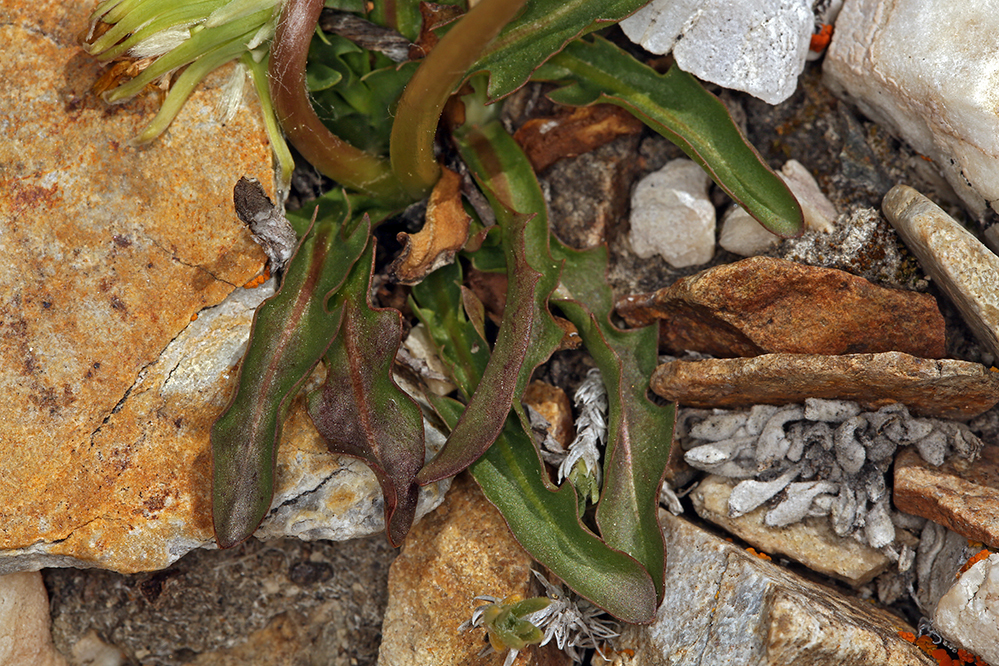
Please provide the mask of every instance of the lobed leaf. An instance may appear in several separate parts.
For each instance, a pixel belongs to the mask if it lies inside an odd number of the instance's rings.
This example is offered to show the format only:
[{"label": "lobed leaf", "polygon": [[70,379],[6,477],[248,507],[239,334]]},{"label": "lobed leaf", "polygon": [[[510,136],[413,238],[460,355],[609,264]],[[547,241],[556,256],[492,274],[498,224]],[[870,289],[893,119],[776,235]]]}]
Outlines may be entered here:
[{"label": "lobed leaf", "polygon": [[421,471],[418,478],[422,485],[452,476],[464,469],[482,455],[500,433],[512,406],[526,424],[528,419],[519,400],[535,368],[548,359],[559,346],[564,334],[548,310],[547,300],[558,283],[559,266],[548,252],[548,227],[545,215],[520,215],[507,207],[510,184],[490,149],[498,135],[509,136],[497,121],[469,132],[458,144],[462,154],[496,211],[498,225],[502,231],[508,278],[507,298],[496,342],[482,381],[469,401],[467,408],[442,449]]},{"label": "lobed leaf", "polygon": [[277,446],[290,401],[327,349],[339,326],[343,312],[341,307],[331,311],[326,307],[327,297],[343,283],[368,241],[370,225],[366,218],[348,234],[342,233],[343,224],[337,219],[325,219],[315,224],[302,240],[288,265],[279,291],[256,310],[246,353],[241,365],[236,391],[229,406],[214,424],[211,435],[213,467],[213,518],[216,540],[221,548],[234,546],[250,536],[268,512],[273,496]]},{"label": "lobed leaf", "polygon": [[327,442],[330,451],[359,458],[367,464],[375,474],[383,491],[386,530],[392,546],[399,546],[412,525],[418,497],[417,473],[424,462],[425,450],[422,412],[414,400],[398,387],[392,377],[392,365],[402,336],[402,314],[395,309],[372,309],[368,297],[376,244],[372,241],[344,284],[331,299],[330,308],[343,313],[338,334],[324,357],[327,373],[323,386],[308,395],[308,411],[317,429]]},{"label": "lobed leaf", "polygon": [[785,183],[763,161],[736,126],[722,103],[699,84],[695,78],[674,66],[663,76],[603,38],[595,38],[573,42],[536,72],[533,79],[560,82],[563,86],[547,95],[558,104],[582,106],[603,102],[615,104],[628,110],[650,127],[675,143],[692,159],[701,165],[719,186],[764,226],[775,234],[786,237],[800,235],[803,225],[801,208]]}]

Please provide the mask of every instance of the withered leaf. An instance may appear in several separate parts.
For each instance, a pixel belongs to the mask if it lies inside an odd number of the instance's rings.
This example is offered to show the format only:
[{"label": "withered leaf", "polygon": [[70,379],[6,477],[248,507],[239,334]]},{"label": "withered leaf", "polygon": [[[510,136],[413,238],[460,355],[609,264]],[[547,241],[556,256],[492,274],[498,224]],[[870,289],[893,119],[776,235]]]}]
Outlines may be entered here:
[{"label": "withered leaf", "polygon": [[570,112],[553,117],[528,120],[513,136],[527,155],[535,171],[540,172],[564,157],[573,157],[593,150],[621,136],[640,133],[644,126],[643,122],[624,109],[609,104],[598,104],[588,107],[576,108]]}]

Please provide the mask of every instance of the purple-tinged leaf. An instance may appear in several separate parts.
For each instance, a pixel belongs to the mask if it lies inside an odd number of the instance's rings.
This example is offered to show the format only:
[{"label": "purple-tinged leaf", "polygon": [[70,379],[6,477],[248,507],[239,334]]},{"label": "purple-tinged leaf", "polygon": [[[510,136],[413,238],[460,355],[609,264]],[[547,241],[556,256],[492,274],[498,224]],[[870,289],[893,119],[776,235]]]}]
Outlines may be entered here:
[{"label": "purple-tinged leaf", "polygon": [[233,547],[250,536],[268,512],[273,496],[277,446],[290,401],[326,351],[339,326],[342,310],[327,310],[327,297],[343,283],[368,241],[370,225],[366,217],[345,237],[340,222],[329,220],[319,222],[306,234],[289,263],[278,292],[262,304],[255,314],[247,351],[240,368],[236,392],[228,408],[214,424],[211,435],[213,466],[213,518],[216,540],[221,548]]},{"label": "purple-tinged leaf", "polygon": [[398,310],[371,308],[368,296],[375,249],[373,241],[344,285],[333,298],[331,305],[343,311],[339,333],[323,358],[328,372],[324,385],[308,395],[308,411],[318,431],[326,440],[330,451],[359,458],[373,470],[383,491],[387,535],[393,546],[399,546],[410,528],[415,514],[418,490],[415,479],[425,457],[423,418],[419,405],[397,386],[392,377],[392,364],[401,341],[402,317]]},{"label": "purple-tinged leaf", "polygon": [[499,435],[512,407],[526,424],[528,419],[519,400],[535,368],[547,360],[560,344],[563,334],[547,307],[548,298],[558,283],[559,267],[548,250],[548,229],[545,215],[521,215],[514,212],[503,203],[509,195],[507,179],[501,172],[493,171],[492,134],[506,134],[501,125],[494,123],[481,130],[471,130],[461,143],[462,153],[497,212],[497,224],[502,228],[504,252],[507,262],[508,288],[506,305],[495,345],[481,382],[470,400],[467,408],[442,449],[420,472],[418,480],[423,485],[457,474],[481,456]]}]

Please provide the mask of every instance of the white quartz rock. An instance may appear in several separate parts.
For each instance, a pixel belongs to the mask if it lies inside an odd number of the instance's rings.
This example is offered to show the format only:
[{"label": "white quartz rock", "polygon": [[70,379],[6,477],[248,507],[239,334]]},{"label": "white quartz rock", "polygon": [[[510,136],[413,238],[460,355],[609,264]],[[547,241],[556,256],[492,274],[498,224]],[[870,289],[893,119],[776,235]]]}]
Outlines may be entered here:
[{"label": "white quartz rock", "polygon": [[958,581],[939,601],[934,617],[934,627],[948,639],[991,663],[999,663],[999,554],[993,554],[988,558],[977,563],[964,573]]},{"label": "white quartz rock", "polygon": [[988,202],[999,202],[999,92],[999,15],[992,0],[854,0],[843,5],[823,67],[826,83],[837,94],[856,104],[865,114],[908,142],[914,149],[932,159],[974,215],[982,215]]},{"label": "white quartz rock", "polygon": [[713,257],[715,241],[715,209],[708,196],[709,178],[702,168],[691,160],[679,159],[667,163],[662,169],[647,176],[638,183],[632,196],[630,220],[631,224],[630,239],[633,252],[641,258],[649,258],[658,254],[675,267],[679,268],[706,263]]},{"label": "white quartz rock", "polygon": [[[782,168],[779,174],[797,199],[802,209],[805,229],[827,233],[833,230],[838,213],[835,207],[820,189],[814,178],[805,167],[795,160],[789,160]],[[740,206],[734,205],[726,212],[723,219],[719,245],[725,249],[741,256],[754,256],[763,254],[782,239],[766,229]]]},{"label": "white quartz rock", "polygon": [[792,95],[806,60],[814,20],[810,0],[757,0],[735,3],[724,0],[656,0],[620,23],[628,38],[654,53],[664,54],[672,51],[678,67],[700,78],[725,87],[746,92],[772,104],[782,102]]}]

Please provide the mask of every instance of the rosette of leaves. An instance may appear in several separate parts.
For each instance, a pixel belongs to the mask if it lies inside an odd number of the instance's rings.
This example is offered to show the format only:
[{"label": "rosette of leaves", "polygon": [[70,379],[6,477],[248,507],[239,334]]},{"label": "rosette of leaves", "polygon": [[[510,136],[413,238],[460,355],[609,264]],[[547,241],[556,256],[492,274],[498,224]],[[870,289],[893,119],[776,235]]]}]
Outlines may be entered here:
[{"label": "rosette of leaves", "polygon": [[[89,49],[105,58],[133,58],[157,30],[175,31],[160,56],[150,55],[135,78],[108,93],[110,102],[123,99],[165,73],[187,88],[219,63],[238,57],[251,68],[275,128],[310,164],[340,185],[304,212],[290,215],[300,239],[275,295],[259,306],[234,398],[211,432],[214,470],[213,515],[218,544],[229,548],[250,536],[271,508],[277,447],[290,401],[319,362],[326,364],[327,382],[308,396],[309,413],[332,451],[361,458],[373,469],[384,491],[387,535],[397,545],[410,528],[419,486],[469,469],[527,551],[580,595],[627,622],[650,622],[663,595],[665,554],[655,506],[671,442],[673,407],[654,404],[645,393],[656,359],[656,330],[620,331],[611,321],[612,295],[605,281],[606,248],[577,253],[549,234],[544,198],[528,161],[488,108],[531,80],[556,83],[549,97],[565,105],[617,104],[680,146],[728,193],[766,227],[783,236],[801,231],[801,210],[783,183],[759,158],[719,103],[690,76],[674,68],[661,75],[595,33],[633,13],[645,0],[483,0],[470,9],[454,0],[456,20],[438,21],[432,7],[409,0],[329,3],[423,46],[409,51],[427,56],[400,63],[387,58],[372,41],[316,32],[325,7],[322,0],[218,1],[109,0],[96,11]],[[425,325],[458,393],[453,397],[425,396],[451,433],[443,449],[425,464],[421,407],[395,384],[391,370],[403,330],[401,313],[374,305],[369,295],[375,252],[371,228],[430,193],[440,177],[439,153],[458,155],[492,209],[493,228],[473,219],[466,247],[431,257],[412,292],[411,310]],[[520,399],[532,373],[560,347],[564,333],[555,316],[570,320],[604,378],[609,404],[609,431],[598,504],[590,517],[571,483],[556,487],[540,456]],[[464,264],[506,273],[508,286],[503,318],[494,336],[483,325],[481,306],[462,285]],[[474,76],[479,89],[449,124],[439,123],[446,103]],[[155,128],[162,128],[175,111],[165,106]]]}]

